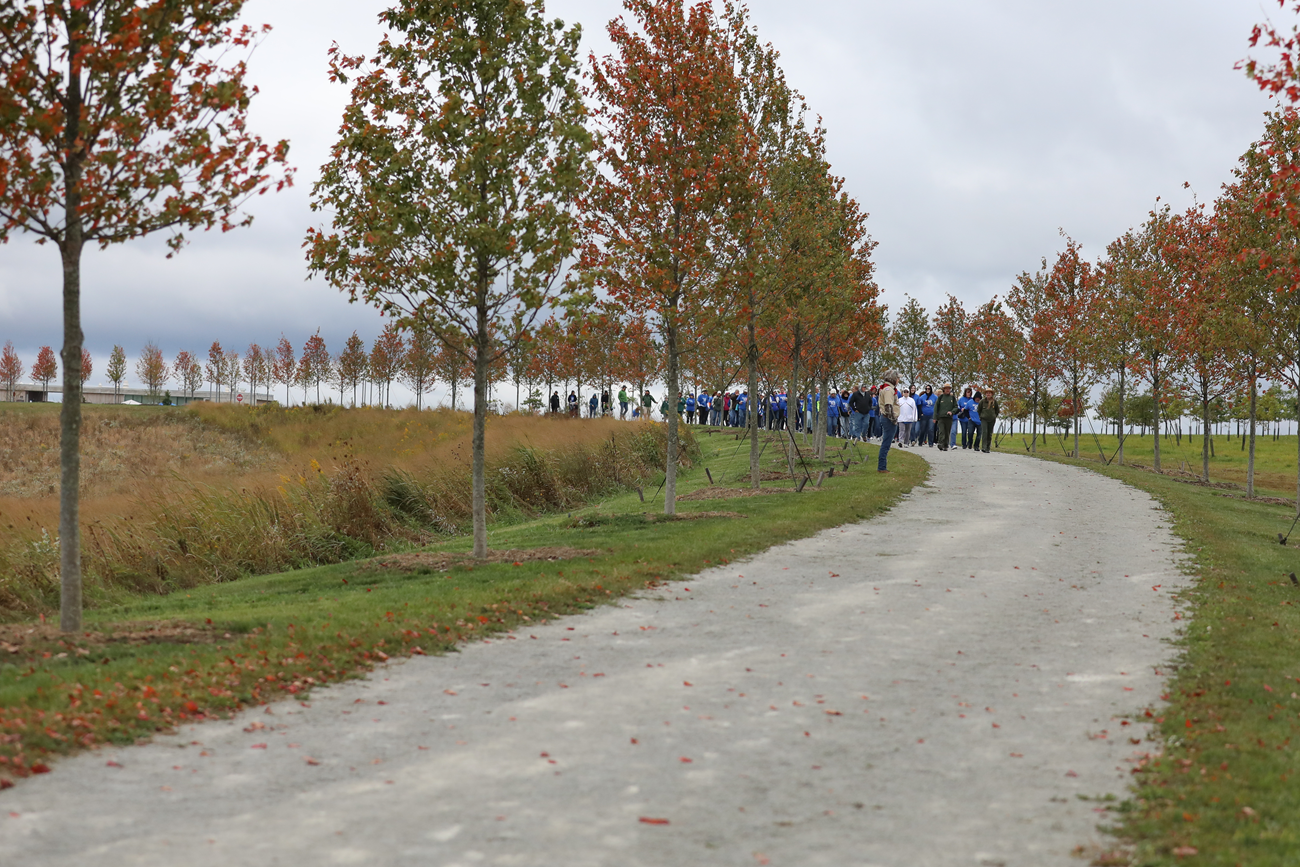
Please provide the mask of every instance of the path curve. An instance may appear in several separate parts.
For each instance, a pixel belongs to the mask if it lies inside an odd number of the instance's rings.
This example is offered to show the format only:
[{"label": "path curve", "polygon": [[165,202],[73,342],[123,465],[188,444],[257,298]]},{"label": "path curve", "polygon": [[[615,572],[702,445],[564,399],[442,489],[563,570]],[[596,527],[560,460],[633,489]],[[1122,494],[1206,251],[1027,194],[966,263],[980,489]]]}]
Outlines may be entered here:
[{"label": "path curve", "polygon": [[[317,691],[308,709],[290,700],[137,747],[87,753],[0,795],[0,863],[31,865],[567,865],[828,865],[1078,866],[1074,847],[1103,844],[1096,803],[1075,797],[1124,792],[1133,753],[1148,750],[1146,726],[1120,719],[1158,702],[1175,623],[1170,593],[1183,583],[1166,517],[1147,494],[1087,471],[1019,456],[925,450],[933,475],[887,515],[798,541],[664,589],[664,597],[635,599],[438,658],[416,658],[384,668],[366,680]],[[244,733],[252,720],[268,729]]]}]

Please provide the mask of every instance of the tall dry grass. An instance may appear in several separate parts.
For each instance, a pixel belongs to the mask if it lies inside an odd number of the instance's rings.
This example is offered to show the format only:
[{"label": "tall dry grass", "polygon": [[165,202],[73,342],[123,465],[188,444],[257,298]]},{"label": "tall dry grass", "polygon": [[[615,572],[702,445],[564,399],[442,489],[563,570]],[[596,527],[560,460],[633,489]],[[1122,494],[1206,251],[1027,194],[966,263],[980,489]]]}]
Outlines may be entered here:
[{"label": "tall dry grass", "polygon": [[[89,449],[135,450],[88,484],[82,556],[90,604],[97,604],[123,593],[164,593],[201,584],[343,560],[417,545],[466,530],[471,517],[470,417],[465,413],[326,408],[258,408],[200,405],[170,414],[116,421],[116,433],[95,439]],[[487,441],[489,521],[513,520],[568,507],[628,485],[642,484],[663,466],[663,433],[660,425],[515,416],[490,418]],[[38,493],[0,500],[0,520],[9,530],[0,546],[0,617],[27,615],[56,606],[58,590],[57,498],[35,484],[17,489]],[[7,423],[33,433],[24,445],[13,446],[13,466],[42,468],[50,448],[42,427],[8,419],[0,411],[0,431]],[[197,467],[189,459],[201,444],[207,460]]]}]

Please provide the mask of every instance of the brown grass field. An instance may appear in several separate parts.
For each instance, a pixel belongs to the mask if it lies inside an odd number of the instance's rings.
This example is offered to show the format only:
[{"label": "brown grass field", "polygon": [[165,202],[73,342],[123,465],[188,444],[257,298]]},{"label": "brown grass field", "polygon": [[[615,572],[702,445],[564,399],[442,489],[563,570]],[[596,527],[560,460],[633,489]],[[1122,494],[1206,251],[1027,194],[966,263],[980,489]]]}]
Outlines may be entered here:
[{"label": "brown grass field", "polygon": [[[464,412],[325,408],[257,408],[199,404],[189,408],[86,406],[82,445],[83,554],[91,603],[119,589],[163,593],[183,586],[409,548],[464,529],[470,517],[471,416]],[[661,466],[659,425],[512,415],[489,418],[487,439],[489,520],[507,520],[580,503],[595,493],[644,482]],[[45,608],[57,591],[58,405],[0,405],[0,553],[0,619]]]}]

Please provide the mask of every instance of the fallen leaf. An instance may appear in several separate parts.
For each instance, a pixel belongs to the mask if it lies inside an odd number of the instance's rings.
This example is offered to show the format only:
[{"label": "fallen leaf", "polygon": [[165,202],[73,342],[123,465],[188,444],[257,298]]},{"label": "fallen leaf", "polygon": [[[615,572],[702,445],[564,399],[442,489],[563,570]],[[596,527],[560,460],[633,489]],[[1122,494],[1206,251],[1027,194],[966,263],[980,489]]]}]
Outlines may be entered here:
[{"label": "fallen leaf", "polygon": [[1178,857],[1188,857],[1198,855],[1198,848],[1191,846],[1181,846],[1173,849],[1171,853]]},{"label": "fallen leaf", "polygon": [[255,744],[250,747],[250,749],[262,749],[264,750],[268,748],[267,743],[258,743],[260,744]]},{"label": "fallen leaf", "polygon": [[454,696],[458,694],[457,692],[450,689],[444,689],[445,694]]},{"label": "fallen leaf", "polygon": [[105,765],[108,767],[122,768],[123,766],[115,760],[108,760]]},{"label": "fallen leaf", "polygon": [[42,774],[49,773],[51,770],[48,765],[42,762],[38,762],[30,765],[30,771],[34,774]]},{"label": "fallen leaf", "polygon": [[692,763],[693,759],[684,756],[679,758],[680,763]]},{"label": "fallen leaf", "polygon": [[319,760],[309,756],[303,758],[305,759],[306,764],[314,766],[320,765],[321,763]]},{"label": "fallen leaf", "polygon": [[[663,818],[639,817],[639,822],[651,825],[670,825],[669,819]],[[10,814],[15,816],[18,814]]]}]

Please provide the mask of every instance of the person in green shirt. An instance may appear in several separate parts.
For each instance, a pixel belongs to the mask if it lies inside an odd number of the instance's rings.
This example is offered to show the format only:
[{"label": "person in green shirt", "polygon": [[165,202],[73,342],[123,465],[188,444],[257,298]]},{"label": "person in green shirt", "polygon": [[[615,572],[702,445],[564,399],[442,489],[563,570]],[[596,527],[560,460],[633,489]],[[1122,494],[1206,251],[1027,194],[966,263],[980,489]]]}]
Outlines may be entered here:
[{"label": "person in green shirt", "polygon": [[654,403],[654,398],[647,388],[644,393],[641,399],[641,403],[643,408],[642,415],[646,420],[652,420],[652,415]]},{"label": "person in green shirt", "polygon": [[625,420],[627,415],[629,400],[629,396],[627,392],[627,386],[623,385],[619,390],[617,398],[620,404],[620,419]]},{"label": "person in green shirt", "polygon": [[937,438],[940,449],[946,451],[949,447],[952,426],[957,410],[957,402],[955,397],[952,393],[951,383],[944,383],[941,389],[941,393],[936,402],[934,417],[938,429]]},{"label": "person in green shirt", "polygon": [[667,416],[669,411],[669,406],[668,401],[666,396],[661,403],[660,410],[662,418],[666,421]]}]

